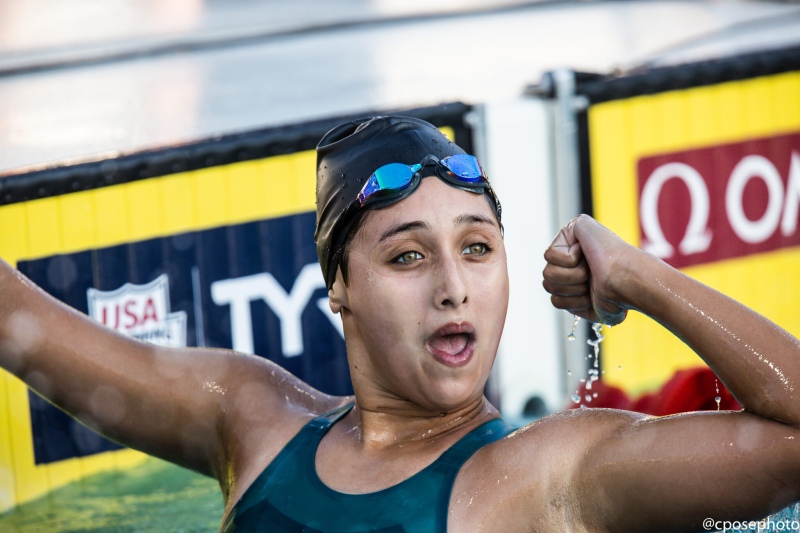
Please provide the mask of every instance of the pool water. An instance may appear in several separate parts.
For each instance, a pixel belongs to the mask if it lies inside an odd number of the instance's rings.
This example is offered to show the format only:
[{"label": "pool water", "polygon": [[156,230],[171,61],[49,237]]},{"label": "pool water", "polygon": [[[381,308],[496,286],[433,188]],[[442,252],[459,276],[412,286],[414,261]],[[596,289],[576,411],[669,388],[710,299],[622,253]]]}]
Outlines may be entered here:
[{"label": "pool water", "polygon": [[36,500],[21,505],[0,515],[0,531],[7,533],[58,532],[86,532],[125,533],[155,531],[171,533],[184,532],[218,532],[224,507],[217,481],[188,470],[154,458],[148,458],[144,463],[132,469],[94,475],[55,490]]}]

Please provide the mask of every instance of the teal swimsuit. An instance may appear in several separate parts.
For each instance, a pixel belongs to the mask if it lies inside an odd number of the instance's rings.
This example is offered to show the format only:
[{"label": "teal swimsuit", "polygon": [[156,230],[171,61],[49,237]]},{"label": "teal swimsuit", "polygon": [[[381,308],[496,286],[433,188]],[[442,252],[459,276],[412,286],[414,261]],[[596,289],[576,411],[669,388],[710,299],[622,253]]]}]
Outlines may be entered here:
[{"label": "teal swimsuit", "polygon": [[500,419],[491,420],[471,431],[422,471],[394,486],[369,494],[347,494],[338,492],[325,485],[318,476],[315,467],[315,457],[318,445],[331,426],[353,408],[351,403],[312,420],[291,440],[245,492],[229,514],[222,529],[223,533],[238,531],[359,533],[364,532],[445,532],[451,491],[455,479],[462,465],[481,447],[504,437],[516,429]]}]

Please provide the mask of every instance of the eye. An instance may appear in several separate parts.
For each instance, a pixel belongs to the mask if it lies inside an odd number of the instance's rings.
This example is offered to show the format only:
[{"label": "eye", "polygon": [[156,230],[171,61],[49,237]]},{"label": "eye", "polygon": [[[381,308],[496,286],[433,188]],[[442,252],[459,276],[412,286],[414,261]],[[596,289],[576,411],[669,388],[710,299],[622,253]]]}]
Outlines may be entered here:
[{"label": "eye", "polygon": [[468,246],[462,250],[462,254],[467,255],[484,255],[492,251],[488,244],[484,243],[473,243]]},{"label": "eye", "polygon": [[412,263],[423,259],[423,255],[418,252],[414,251],[408,251],[401,254],[394,259],[393,262],[398,264],[407,265]]}]

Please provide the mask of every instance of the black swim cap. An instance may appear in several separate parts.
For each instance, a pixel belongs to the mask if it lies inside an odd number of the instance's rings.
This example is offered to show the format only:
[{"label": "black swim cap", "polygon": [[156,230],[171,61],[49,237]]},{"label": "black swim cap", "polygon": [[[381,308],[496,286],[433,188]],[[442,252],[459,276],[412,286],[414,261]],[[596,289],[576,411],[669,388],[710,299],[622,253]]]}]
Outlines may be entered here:
[{"label": "black swim cap", "polygon": [[315,238],[317,253],[327,288],[331,288],[334,281],[343,246],[348,233],[364,210],[351,208],[368,178],[380,167],[390,163],[417,164],[429,154],[441,159],[451,155],[467,153],[448,139],[433,125],[417,118],[394,116],[380,116],[352,121],[333,128],[322,138],[317,147],[317,209]]}]

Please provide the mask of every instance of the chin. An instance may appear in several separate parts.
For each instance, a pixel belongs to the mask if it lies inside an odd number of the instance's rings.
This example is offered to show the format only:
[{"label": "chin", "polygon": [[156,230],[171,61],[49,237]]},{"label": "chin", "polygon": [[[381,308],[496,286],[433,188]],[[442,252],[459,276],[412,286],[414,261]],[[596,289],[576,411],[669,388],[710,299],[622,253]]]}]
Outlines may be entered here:
[{"label": "chin", "polygon": [[456,411],[482,399],[483,395],[483,387],[476,388],[474,383],[454,383],[450,382],[436,386],[426,392],[424,400],[427,407],[434,411],[441,413]]}]

